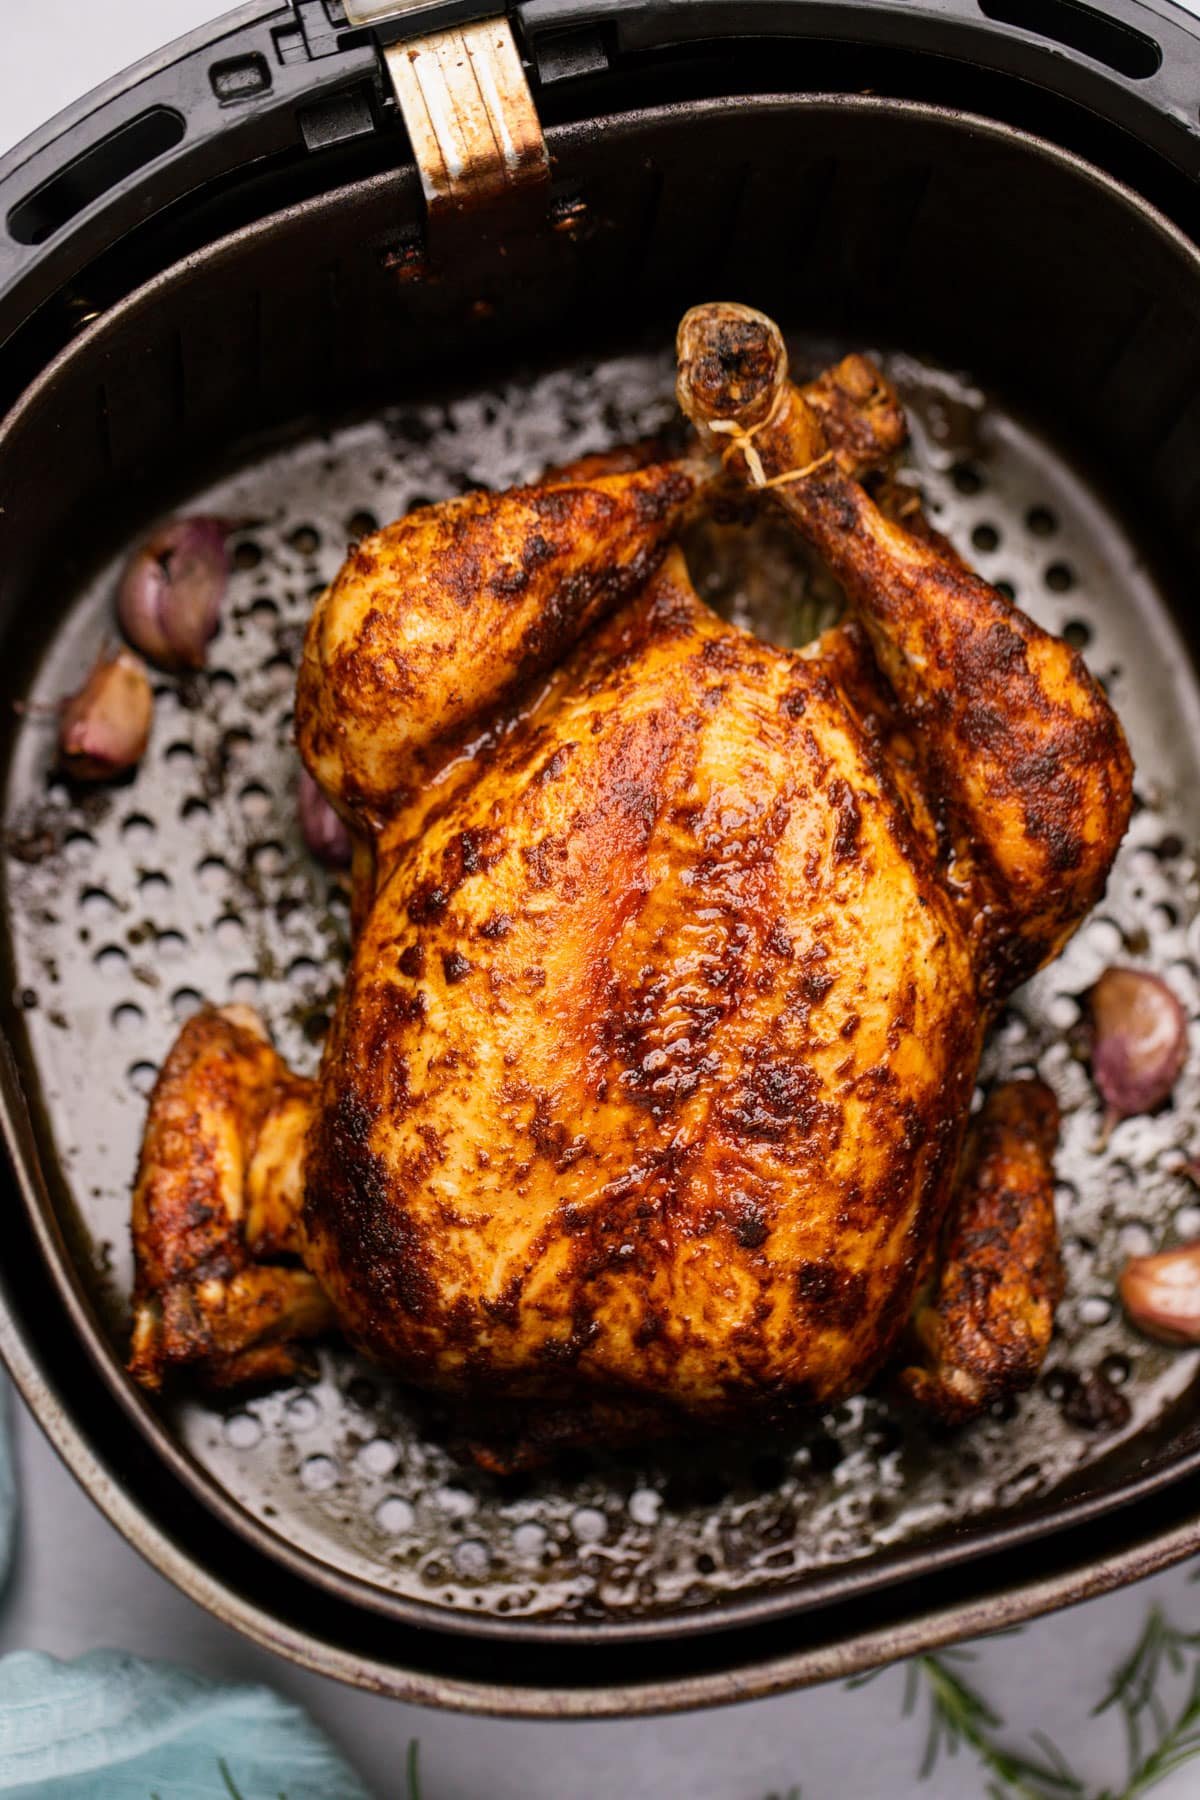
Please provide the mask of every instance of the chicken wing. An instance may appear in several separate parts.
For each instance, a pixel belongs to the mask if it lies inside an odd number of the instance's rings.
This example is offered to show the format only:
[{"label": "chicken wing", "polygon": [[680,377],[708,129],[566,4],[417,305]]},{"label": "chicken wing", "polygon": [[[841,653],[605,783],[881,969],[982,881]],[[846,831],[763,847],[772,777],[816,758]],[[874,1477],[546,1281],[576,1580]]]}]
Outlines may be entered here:
[{"label": "chicken wing", "polygon": [[1055,1212],[1053,1156],[1060,1124],[1055,1096],[1038,1080],[1009,1082],[992,1092],[973,1130],[928,1291],[915,1310],[913,1320],[913,1362],[900,1373],[901,1384],[916,1401],[948,1423],[963,1423],[994,1403],[1033,1385],[1051,1341],[1055,1312],[1064,1288]]},{"label": "chicken wing", "polygon": [[297,1259],[304,1247],[298,1219],[303,1186],[303,1144],[311,1113],[313,1084],[287,1071],[250,1008],[233,1006],[199,1013],[186,1023],[155,1085],[133,1199],[133,1230],[136,1270],[131,1373],[144,1387],[157,1388],[169,1363],[199,1363],[213,1386],[289,1374],[297,1367],[296,1341],[327,1330],[334,1318],[324,1291]]}]

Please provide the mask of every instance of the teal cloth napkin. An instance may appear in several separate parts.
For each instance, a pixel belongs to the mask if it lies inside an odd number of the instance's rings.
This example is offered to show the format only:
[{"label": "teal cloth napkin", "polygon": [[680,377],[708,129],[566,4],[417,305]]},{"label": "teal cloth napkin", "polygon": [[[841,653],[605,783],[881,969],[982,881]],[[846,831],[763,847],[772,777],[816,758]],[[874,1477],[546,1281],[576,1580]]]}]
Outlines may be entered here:
[{"label": "teal cloth napkin", "polygon": [[220,1685],[180,1667],[150,1663],[118,1651],[98,1649],[68,1664],[38,1652],[17,1652],[0,1659],[0,1793],[31,1800],[239,1800],[369,1800],[365,1789],[305,1714],[266,1687]]},{"label": "teal cloth napkin", "polygon": [[[265,1687],[222,1684],[176,1666],[148,1662],[119,1651],[103,1649],[66,1663],[39,1652],[17,1652],[0,1659],[0,1794],[20,1800],[304,1800],[371,1800],[365,1788],[303,1711]],[[7,1393],[0,1388],[0,1580],[6,1575],[12,1551],[16,1510],[14,1469],[7,1425]]]}]

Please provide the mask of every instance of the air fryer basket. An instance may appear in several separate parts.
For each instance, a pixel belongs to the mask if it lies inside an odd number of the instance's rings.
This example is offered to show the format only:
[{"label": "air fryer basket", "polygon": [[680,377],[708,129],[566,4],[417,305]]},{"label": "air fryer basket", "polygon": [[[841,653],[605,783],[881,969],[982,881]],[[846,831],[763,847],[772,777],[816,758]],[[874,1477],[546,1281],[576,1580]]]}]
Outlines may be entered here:
[{"label": "air fryer basket", "polygon": [[[78,281],[67,301],[82,327],[22,395],[0,434],[0,629],[7,700],[47,700],[74,683],[108,616],[114,562],[156,514],[196,503],[242,519],[230,613],[207,679],[162,687],[152,756],[131,786],[82,799],[51,779],[47,729],[35,709],[8,736],[3,1092],[17,1184],[6,1267],[5,1353],[59,1445],[123,1528],[188,1589],[267,1642],[348,1678],[448,1704],[587,1712],[728,1698],[827,1675],[1032,1611],[1153,1567],[1199,1542],[1182,1479],[1200,1462],[1191,1359],[1134,1340],[1108,1303],[1120,1254],[1197,1225],[1181,1162],[1200,1083],[1188,1077],[1171,1112],[1124,1128],[1098,1155],[1094,1101],[1072,1044],[1079,997],[1105,961],[1135,956],[1163,969],[1198,1016],[1195,846],[1200,840],[1200,699],[1185,585],[1200,540],[1200,259],[1186,237],[1125,187],[1060,148],[986,119],[898,99],[763,95],[633,109],[551,127],[556,230],[534,213],[443,243],[420,268],[421,201],[412,169],[376,172],[245,222],[105,308]],[[325,1354],[320,1384],[214,1407],[190,1398],[151,1408],[121,1374],[127,1187],[146,1081],[196,996],[255,998],[295,1060],[311,1062],[336,981],[345,928],[337,896],[304,861],[290,819],[290,676],[307,606],[363,523],[470,484],[527,478],[542,463],[657,423],[669,406],[668,344],[686,305],[726,294],[778,315],[808,361],[863,344],[882,351],[916,419],[915,460],[944,526],[1041,618],[1077,639],[1111,689],[1139,754],[1139,810],[1108,900],[1063,961],[1014,1006],[989,1053],[988,1073],[1038,1065],[1068,1104],[1061,1201],[1072,1279],[1051,1379],[1019,1411],[952,1440],[920,1433],[873,1398],[824,1417],[793,1440],[557,1469],[519,1487],[455,1469],[423,1414],[348,1354]],[[1101,1371],[1110,1432],[1092,1432],[1070,1377]],[[495,1682],[494,1638],[506,1640],[504,1685]]]}]

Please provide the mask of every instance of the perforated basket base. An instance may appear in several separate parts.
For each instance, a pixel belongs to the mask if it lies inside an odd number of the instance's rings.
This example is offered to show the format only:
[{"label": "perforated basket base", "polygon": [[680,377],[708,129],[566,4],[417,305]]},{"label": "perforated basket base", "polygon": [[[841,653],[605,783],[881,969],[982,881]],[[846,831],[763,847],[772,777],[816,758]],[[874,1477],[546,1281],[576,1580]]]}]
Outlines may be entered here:
[{"label": "perforated basket base", "polygon": [[[1200,1105],[1200,1058],[1183,1077],[1171,1110],[1121,1125],[1101,1150],[1099,1111],[1080,1045],[1081,998],[1106,963],[1128,961],[1160,971],[1198,1017],[1196,860],[1200,710],[1187,659],[1137,551],[1095,495],[1040,439],[958,377],[900,356],[884,359],[914,418],[914,461],[939,526],[1038,620],[1079,644],[1114,698],[1137,757],[1139,807],[1104,902],[1061,959],[1016,998],[986,1053],[984,1079],[1037,1069],[1065,1109],[1058,1195],[1069,1285],[1043,1383],[1014,1410],[956,1435],[930,1433],[876,1396],[854,1399],[784,1437],[585,1462],[515,1483],[465,1470],[425,1431],[421,1410],[384,1376],[336,1347],[321,1351],[318,1381],[219,1406],[183,1394],[169,1402],[169,1425],[203,1472],[278,1539],[362,1583],[382,1605],[395,1595],[476,1620],[645,1621],[775,1589],[802,1594],[824,1572],[934,1542],[1079,1486],[1098,1459],[1157,1420],[1193,1381],[1195,1357],[1156,1349],[1130,1332],[1112,1302],[1124,1255],[1200,1231],[1200,1199],[1181,1170]],[[151,753],[128,786],[72,793],[52,777],[53,720],[35,709],[72,690],[110,627],[114,564],[81,596],[40,669],[13,762],[7,802],[9,930],[60,1176],[79,1221],[79,1254],[121,1354],[131,1276],[127,1200],[149,1085],[182,1019],[204,999],[250,1001],[263,1011],[286,1058],[311,1071],[337,990],[347,942],[345,894],[307,858],[295,828],[291,700],[296,658],[309,608],[355,536],[424,499],[531,478],[548,463],[656,429],[671,417],[671,368],[664,357],[631,357],[514,380],[506,388],[382,418],[276,454],[193,499],[195,508],[242,520],[227,616],[206,676],[160,685]],[[763,627],[795,642],[824,619],[823,593],[799,564],[783,570]],[[1107,1430],[1081,1423],[1075,1378],[1099,1371],[1109,1400]],[[696,575],[743,622],[750,603],[711,570]],[[806,345],[797,359],[811,366],[836,347]]]}]

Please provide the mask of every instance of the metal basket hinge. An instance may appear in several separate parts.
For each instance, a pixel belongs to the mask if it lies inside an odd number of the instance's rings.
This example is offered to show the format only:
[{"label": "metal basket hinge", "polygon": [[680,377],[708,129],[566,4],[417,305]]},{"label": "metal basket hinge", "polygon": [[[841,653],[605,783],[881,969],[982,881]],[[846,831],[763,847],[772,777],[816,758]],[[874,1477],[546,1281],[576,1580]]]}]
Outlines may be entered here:
[{"label": "metal basket hinge", "polygon": [[544,136],[511,27],[507,19],[499,17],[453,27],[385,48],[384,55],[395,96],[406,125],[420,175],[431,221],[549,185],[549,165]]}]

